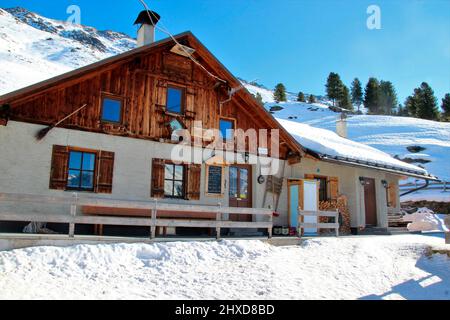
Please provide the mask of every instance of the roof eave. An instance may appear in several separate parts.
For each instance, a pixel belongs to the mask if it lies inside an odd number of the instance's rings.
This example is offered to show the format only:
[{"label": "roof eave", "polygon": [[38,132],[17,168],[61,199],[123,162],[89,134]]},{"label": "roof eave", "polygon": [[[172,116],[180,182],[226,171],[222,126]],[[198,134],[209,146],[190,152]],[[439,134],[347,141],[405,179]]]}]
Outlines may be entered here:
[{"label": "roof eave", "polygon": [[412,177],[426,180],[435,181],[441,181],[436,176],[410,172],[409,171],[392,168],[388,168],[387,166],[377,165],[379,166],[372,165],[368,163],[364,163],[364,161],[356,162],[356,161],[336,159],[332,157],[325,155],[319,155],[319,159],[326,162],[344,164],[349,166],[360,167],[391,173],[396,175]]}]

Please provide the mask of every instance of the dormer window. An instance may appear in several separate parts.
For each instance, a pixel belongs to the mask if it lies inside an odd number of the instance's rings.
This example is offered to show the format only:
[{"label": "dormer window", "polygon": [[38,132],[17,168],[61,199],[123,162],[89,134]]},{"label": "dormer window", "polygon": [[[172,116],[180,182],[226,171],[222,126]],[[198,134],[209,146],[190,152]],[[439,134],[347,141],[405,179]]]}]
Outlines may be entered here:
[{"label": "dormer window", "polygon": [[116,97],[109,96],[106,96],[102,97],[102,114],[101,116],[102,122],[121,123],[122,117],[123,99]]},{"label": "dormer window", "polygon": [[184,88],[169,86],[167,89],[167,95],[166,108],[167,112],[181,114],[184,112],[184,108],[185,90]]}]

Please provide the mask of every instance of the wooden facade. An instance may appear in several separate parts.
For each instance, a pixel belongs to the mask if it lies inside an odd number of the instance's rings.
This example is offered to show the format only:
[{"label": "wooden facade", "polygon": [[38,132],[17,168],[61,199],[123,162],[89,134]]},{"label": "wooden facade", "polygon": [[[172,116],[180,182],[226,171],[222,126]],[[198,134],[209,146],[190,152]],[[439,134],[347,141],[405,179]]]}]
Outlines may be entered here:
[{"label": "wooden facade", "polygon": [[[242,85],[223,67],[190,32],[178,36],[178,41],[195,49],[195,58],[210,71],[227,82],[220,81],[210,76],[190,59],[170,52],[175,42],[166,40],[141,48],[137,49],[16,92],[0,97],[0,104],[9,107],[8,119],[48,125],[56,123],[75,110],[86,104],[85,108],[62,123],[59,127],[158,141],[171,142],[171,132],[169,124],[175,118],[194,136],[194,122],[201,121],[203,129],[219,129],[219,121],[222,117],[235,120],[236,128],[244,130],[253,129],[280,129],[280,158],[301,154],[301,148],[277,123],[264,108],[257,103],[245,89],[239,89],[230,100],[229,89],[238,88]],[[121,122],[115,123],[102,121],[102,100],[106,96],[122,101]],[[184,90],[184,105],[182,114],[171,113],[166,109],[167,90],[172,85]],[[264,138],[260,142],[261,147],[270,148],[270,137],[266,143]],[[250,150],[247,142],[244,150],[255,153],[254,149]],[[205,147],[209,142],[204,142]]]}]

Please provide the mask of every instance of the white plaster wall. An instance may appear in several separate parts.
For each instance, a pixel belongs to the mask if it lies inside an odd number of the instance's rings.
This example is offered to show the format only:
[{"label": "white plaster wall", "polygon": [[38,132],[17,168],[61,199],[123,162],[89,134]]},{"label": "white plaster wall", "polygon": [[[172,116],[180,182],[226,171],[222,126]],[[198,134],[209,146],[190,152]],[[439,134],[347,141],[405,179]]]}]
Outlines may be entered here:
[{"label": "white plaster wall", "polygon": [[[45,195],[61,195],[73,193],[71,191],[49,190],[49,180],[53,145],[63,145],[115,152],[115,158],[112,194],[94,194],[95,197],[135,200],[151,200],[151,170],[153,158],[170,159],[174,145],[138,139],[129,138],[58,128],[53,129],[42,141],[38,142],[34,136],[43,126],[26,123],[10,121],[7,126],[0,126],[0,192],[9,193],[19,193]],[[223,206],[227,206],[229,201],[228,192],[228,167],[225,171],[225,191],[223,197],[212,197],[205,194],[206,179],[205,168],[203,163],[201,182],[201,197],[199,201],[191,201],[176,199],[164,199],[164,202],[216,205],[220,202]],[[1,203],[0,210],[13,210],[17,212],[26,212],[69,213],[69,206],[54,206],[27,204],[9,204]],[[262,203],[265,186],[257,183],[257,178],[260,172],[259,165],[253,165],[253,207],[262,207]],[[272,197],[267,196],[266,207],[273,205],[271,201]]]},{"label": "white plaster wall", "polygon": [[[37,142],[33,135],[43,127],[39,125],[10,121],[7,126],[0,126],[0,192],[51,195],[60,195],[71,191],[49,190],[49,178],[53,145],[63,145],[115,152],[113,187],[112,195],[95,194],[96,197],[135,200],[150,200],[151,184],[151,167],[153,158],[170,159],[174,145],[143,140],[58,128],[53,129],[42,141]],[[291,166],[281,161],[278,177],[302,179],[305,174],[314,174],[339,177],[339,192],[347,196],[351,217],[351,227],[365,226],[364,200],[363,189],[359,182],[359,176],[374,178],[376,183],[378,224],[383,227],[387,227],[387,216],[386,193],[380,182],[384,179],[391,182],[398,182],[398,177],[375,170],[339,165],[303,158],[301,163]],[[253,165],[253,207],[277,209],[281,216],[274,219],[274,225],[288,225],[288,210],[287,183],[283,184],[283,189],[277,208],[275,208],[276,198],[268,191],[264,206],[263,201],[267,183],[258,184],[257,179],[260,173],[260,165]],[[165,202],[216,205],[220,202],[224,206],[228,206],[228,167],[225,171],[225,194],[221,197],[210,197],[205,194],[206,177],[205,172],[205,165],[202,166],[201,197],[199,201],[190,201],[175,199],[164,199]],[[21,212],[69,213],[68,206],[53,206],[30,204],[4,204],[0,204],[0,210],[13,210]]]},{"label": "white plaster wall", "polygon": [[[394,182],[398,184],[399,177],[376,170],[360,168],[350,166],[338,165],[306,158],[302,158],[302,162],[291,167],[287,177],[294,179],[303,179],[306,174],[313,174],[337,177],[339,178],[339,193],[347,196],[349,209],[351,217],[351,227],[365,227],[365,221],[364,187],[359,183],[359,177],[375,178],[376,187],[377,213],[378,227],[388,227],[387,210],[387,206],[386,191],[381,182],[383,180],[390,182]],[[288,223],[287,214],[279,221],[284,224]],[[287,204],[287,187],[282,196]]]}]

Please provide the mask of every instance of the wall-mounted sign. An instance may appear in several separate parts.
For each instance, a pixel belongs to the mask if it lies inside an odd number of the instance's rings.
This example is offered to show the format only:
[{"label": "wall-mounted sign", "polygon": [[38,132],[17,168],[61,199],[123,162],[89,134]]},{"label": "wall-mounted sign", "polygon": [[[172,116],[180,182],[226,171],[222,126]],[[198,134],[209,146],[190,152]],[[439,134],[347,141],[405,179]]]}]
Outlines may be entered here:
[{"label": "wall-mounted sign", "polygon": [[211,165],[213,166],[207,166],[207,193],[211,195],[222,195],[223,193],[223,177],[224,179],[223,170],[224,168],[221,166],[215,166]]}]

